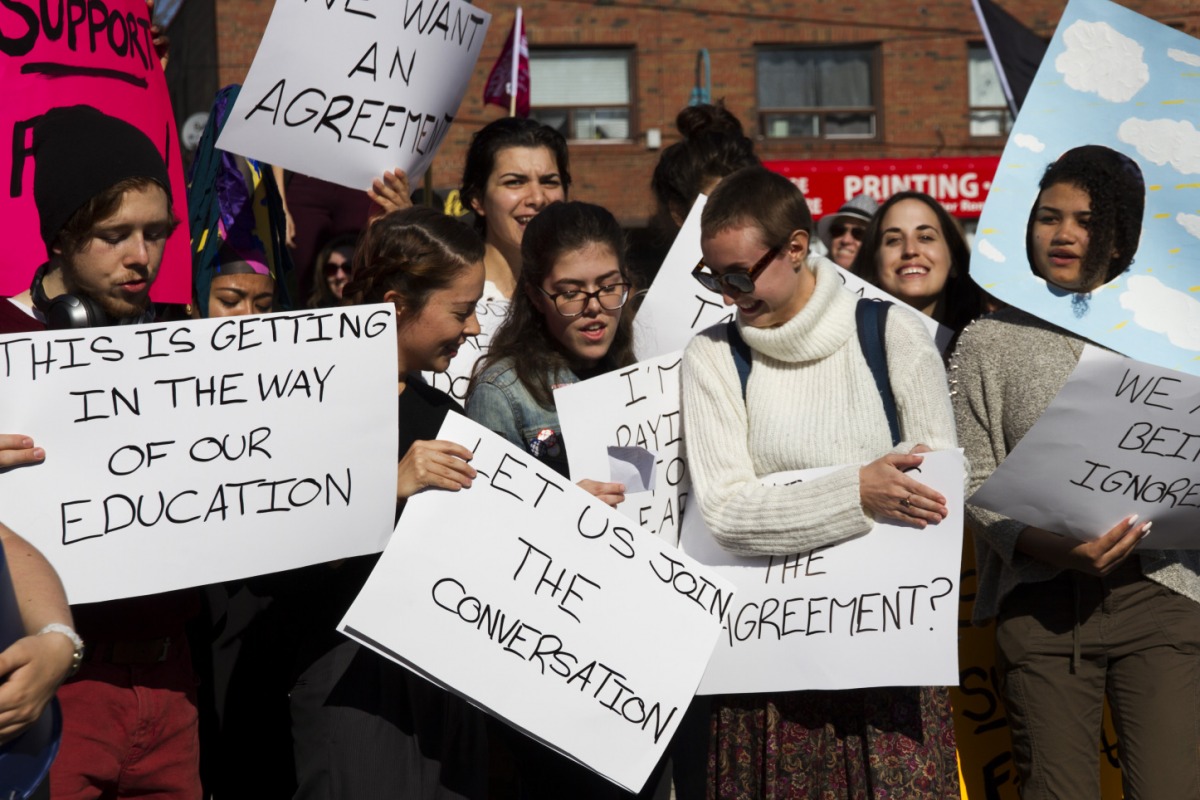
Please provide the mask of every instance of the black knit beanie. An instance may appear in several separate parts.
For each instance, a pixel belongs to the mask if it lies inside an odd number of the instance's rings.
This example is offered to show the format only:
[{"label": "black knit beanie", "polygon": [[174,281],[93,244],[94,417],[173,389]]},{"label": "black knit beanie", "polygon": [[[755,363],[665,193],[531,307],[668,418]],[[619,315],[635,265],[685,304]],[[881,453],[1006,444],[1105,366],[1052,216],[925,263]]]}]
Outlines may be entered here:
[{"label": "black knit beanie", "polygon": [[33,148],[35,159],[34,196],[39,215],[41,235],[48,249],[72,215],[99,193],[128,178],[148,178],[159,184],[170,196],[170,183],[162,157],[149,137],[128,122],[109,116],[90,106],[79,105],[51,109],[34,126]]}]

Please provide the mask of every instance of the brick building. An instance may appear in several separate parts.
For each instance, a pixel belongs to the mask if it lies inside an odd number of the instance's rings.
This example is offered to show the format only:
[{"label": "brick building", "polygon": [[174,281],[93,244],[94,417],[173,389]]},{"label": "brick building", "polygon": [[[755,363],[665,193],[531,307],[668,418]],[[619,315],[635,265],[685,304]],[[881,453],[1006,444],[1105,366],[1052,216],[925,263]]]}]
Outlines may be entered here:
[{"label": "brick building", "polygon": [[[606,205],[629,227],[643,226],[654,211],[648,183],[660,148],[678,140],[673,118],[694,92],[700,49],[706,49],[711,67],[711,98],[721,98],[743,121],[763,160],[884,159],[1000,155],[1008,122],[970,0],[742,0],[737,4],[715,0],[525,0],[524,11],[533,64],[534,116],[569,131],[575,197]],[[481,102],[483,85],[513,22],[516,2],[479,2],[494,18],[464,102],[433,166],[433,184],[440,189],[456,185],[471,132],[505,112]],[[269,0],[206,0],[215,3],[215,50],[218,85],[244,80],[272,7]],[[1004,9],[1048,40],[1063,8],[1062,0],[999,0]],[[1127,0],[1128,7],[1193,35],[1200,33],[1197,10],[1175,0]]]}]

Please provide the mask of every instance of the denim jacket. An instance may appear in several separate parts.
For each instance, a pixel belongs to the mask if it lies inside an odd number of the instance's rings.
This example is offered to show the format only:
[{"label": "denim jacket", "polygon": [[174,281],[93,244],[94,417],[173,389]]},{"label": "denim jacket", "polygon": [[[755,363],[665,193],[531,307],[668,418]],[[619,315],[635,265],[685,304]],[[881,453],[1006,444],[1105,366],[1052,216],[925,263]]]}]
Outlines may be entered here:
[{"label": "denim jacket", "polygon": [[[518,379],[510,359],[505,359],[493,365],[480,376],[473,391],[465,402],[467,416],[530,453],[565,477],[569,477],[565,446],[556,409],[541,406]],[[562,370],[551,382],[551,387],[578,382],[579,378],[568,370]]]}]

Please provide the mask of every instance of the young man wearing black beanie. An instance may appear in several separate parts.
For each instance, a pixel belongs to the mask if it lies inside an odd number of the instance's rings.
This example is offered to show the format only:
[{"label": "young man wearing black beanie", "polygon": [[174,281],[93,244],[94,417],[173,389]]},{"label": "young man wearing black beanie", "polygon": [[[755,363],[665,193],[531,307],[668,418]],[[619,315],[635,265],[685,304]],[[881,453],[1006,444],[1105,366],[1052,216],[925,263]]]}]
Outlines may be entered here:
[{"label": "young man wearing black beanie", "polygon": [[[49,110],[34,127],[34,196],[49,260],[39,268],[29,290],[14,298],[0,299],[0,333],[138,323],[151,320],[149,291],[158,273],[167,240],[176,225],[166,167],[154,143],[136,127],[85,105]],[[88,646],[80,671],[58,689],[64,720],[61,748],[50,772],[51,798],[150,796],[196,800],[201,796],[194,677],[183,623],[200,608],[194,590],[73,607],[75,621]],[[25,436],[0,435],[0,467],[41,461],[46,455]]]}]

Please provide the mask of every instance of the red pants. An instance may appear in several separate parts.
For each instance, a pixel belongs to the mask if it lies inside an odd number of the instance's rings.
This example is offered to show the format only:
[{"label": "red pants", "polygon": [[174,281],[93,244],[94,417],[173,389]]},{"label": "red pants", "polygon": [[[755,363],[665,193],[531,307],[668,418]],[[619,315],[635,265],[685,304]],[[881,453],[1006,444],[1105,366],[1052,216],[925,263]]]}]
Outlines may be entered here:
[{"label": "red pants", "polygon": [[49,775],[52,800],[88,800],[137,796],[143,800],[197,800],[201,797],[195,680],[185,639],[182,634],[173,638],[167,660],[158,663],[130,665],[89,662],[57,692],[64,716],[63,743]]}]

